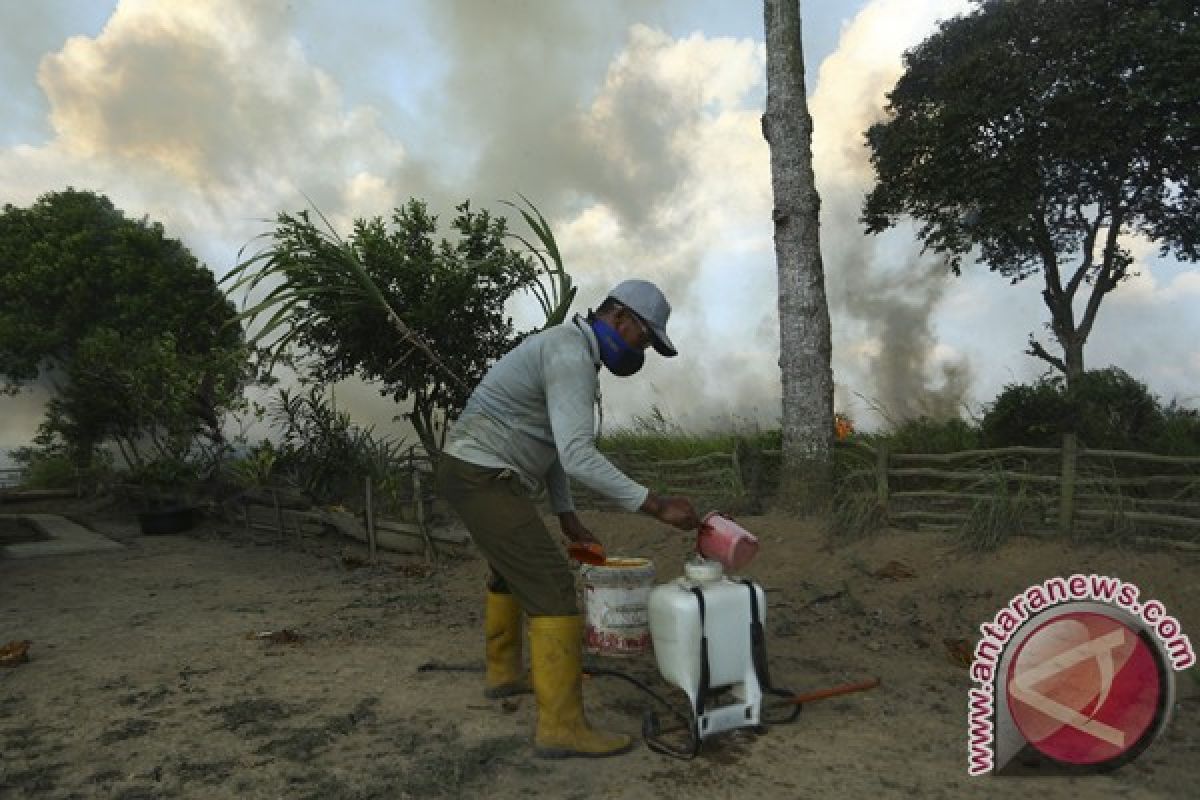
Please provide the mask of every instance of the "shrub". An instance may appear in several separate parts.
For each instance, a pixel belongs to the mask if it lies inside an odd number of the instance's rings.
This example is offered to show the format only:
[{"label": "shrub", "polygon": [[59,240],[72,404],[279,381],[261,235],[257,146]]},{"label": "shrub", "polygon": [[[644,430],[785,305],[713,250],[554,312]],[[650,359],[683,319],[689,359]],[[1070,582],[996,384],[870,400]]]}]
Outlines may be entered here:
[{"label": "shrub", "polygon": [[980,436],[978,428],[970,422],[957,417],[940,419],[922,416],[895,424],[889,432],[863,437],[872,444],[883,443],[893,452],[926,453],[945,453],[978,448],[980,444]]},{"label": "shrub", "polygon": [[1165,418],[1157,399],[1144,385],[1117,367],[1086,372],[1069,390],[1062,375],[1042,379],[1032,384],[1016,384],[1007,386],[985,413],[981,425],[983,444],[988,447],[1019,445],[1050,447],[1059,446],[1062,433],[1076,431],[1082,445],[1095,449],[1151,449],[1164,436]]},{"label": "shrub", "polygon": [[980,434],[983,445],[989,448],[1012,446],[1059,447],[1062,432],[1068,427],[1070,415],[1061,384],[1048,378],[1032,384],[1008,384],[984,414],[980,426]]},{"label": "shrub", "polygon": [[959,541],[968,549],[981,552],[995,551],[1011,536],[1025,531],[1026,517],[1030,510],[1030,500],[1025,483],[1012,488],[998,469],[991,476],[991,491],[974,503],[958,530]]},{"label": "shrub", "polygon": [[321,504],[333,503],[360,496],[363,477],[369,476],[381,486],[402,457],[403,442],[376,434],[372,428],[361,428],[351,422],[349,414],[335,409],[324,399],[322,386],[313,386],[305,393],[294,394],[285,389],[280,390],[268,410],[268,418],[282,430],[282,442],[276,447],[260,446],[249,455],[258,462],[242,467],[242,478],[252,480],[282,479],[299,488],[315,502]]},{"label": "shrub", "polygon": [[1158,436],[1151,447],[1153,452],[1169,455],[1191,456],[1200,455],[1200,411],[1180,407],[1174,399],[1170,404],[1161,410],[1162,416],[1162,425]]},{"label": "shrub", "polygon": [[23,485],[29,488],[38,489],[70,488],[75,486],[78,479],[77,471],[70,457],[64,452],[52,452],[30,448],[22,448],[13,452],[14,459],[23,467]]}]

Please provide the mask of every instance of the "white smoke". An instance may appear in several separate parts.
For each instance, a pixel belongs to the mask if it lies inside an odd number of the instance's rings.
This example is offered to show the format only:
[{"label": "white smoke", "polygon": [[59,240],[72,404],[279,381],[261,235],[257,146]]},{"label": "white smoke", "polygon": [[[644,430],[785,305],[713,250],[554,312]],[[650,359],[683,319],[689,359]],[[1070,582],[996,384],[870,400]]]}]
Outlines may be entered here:
[{"label": "white smoke", "polygon": [[[71,185],[105,192],[131,216],[160,220],[220,276],[234,263],[238,248],[265,230],[276,211],[305,207],[308,196],[344,230],[352,218],[384,213],[410,196],[424,197],[445,220],[463,198],[519,221],[500,201],[528,195],[550,219],[579,288],[578,311],[598,303],[609,285],[638,275],[660,282],[676,309],[671,328],[682,355],[669,360],[651,356],[643,374],[632,380],[605,380],[609,424],[625,422],[655,405],[689,428],[744,421],[774,425],[779,412],[778,339],[768,151],[758,125],[765,91],[763,38],[726,38],[699,32],[676,36],[638,20],[664,16],[684,1],[613,4],[437,1],[408,4],[377,29],[339,26],[339,14],[279,0],[178,3],[123,0],[97,35],[71,38],[42,57],[38,74],[52,136],[42,143],[0,147],[0,178],[5,202],[27,205],[39,194]],[[901,73],[901,53],[933,30],[935,21],[966,9],[965,0],[874,0],[844,28],[836,50],[820,65],[812,98],[815,167],[823,204],[821,237],[833,316],[838,407],[869,417],[855,395],[874,399],[895,415],[954,409],[988,349],[973,336],[946,337],[971,302],[975,319],[986,314],[991,286],[970,276],[951,283],[938,261],[920,258],[909,230],[867,239],[857,219],[872,178],[862,134],[882,113],[884,95]],[[368,386],[339,389],[339,405],[386,430],[399,409]],[[536,324],[532,304],[516,304],[518,322]],[[24,411],[2,399],[8,426]],[[1010,351],[1018,352],[1027,330],[1019,330]]]}]

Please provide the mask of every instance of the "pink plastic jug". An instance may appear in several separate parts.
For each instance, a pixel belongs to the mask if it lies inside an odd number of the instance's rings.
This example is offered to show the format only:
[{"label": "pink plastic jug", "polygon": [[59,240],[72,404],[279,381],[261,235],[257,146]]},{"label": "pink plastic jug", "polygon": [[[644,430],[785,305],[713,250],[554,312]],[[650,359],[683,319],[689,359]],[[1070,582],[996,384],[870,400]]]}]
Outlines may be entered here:
[{"label": "pink plastic jug", "polygon": [[729,571],[737,571],[749,564],[757,554],[759,546],[758,539],[724,514],[714,511],[705,516],[700,525],[697,542],[697,551],[706,558],[718,561]]}]

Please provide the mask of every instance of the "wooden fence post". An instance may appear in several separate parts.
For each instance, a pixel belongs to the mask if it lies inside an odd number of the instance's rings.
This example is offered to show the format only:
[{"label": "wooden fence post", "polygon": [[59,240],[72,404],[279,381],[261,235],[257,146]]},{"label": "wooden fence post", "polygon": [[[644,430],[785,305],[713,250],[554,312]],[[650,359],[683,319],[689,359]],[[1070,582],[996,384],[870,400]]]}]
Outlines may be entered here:
[{"label": "wooden fence post", "polygon": [[1064,536],[1070,536],[1073,529],[1073,523],[1075,499],[1077,457],[1077,438],[1075,433],[1064,433],[1062,441],[1062,461],[1058,521],[1058,532]]},{"label": "wooden fence post", "polygon": [[437,553],[431,537],[425,523],[420,472],[415,460],[410,455],[410,465],[412,469],[412,484],[413,500],[415,507],[415,514],[417,526],[424,540],[428,559],[430,563],[437,563]]},{"label": "wooden fence post", "polygon": [[876,475],[877,505],[886,513],[889,503],[889,486],[888,479],[889,455],[886,443],[880,442],[876,446]]}]

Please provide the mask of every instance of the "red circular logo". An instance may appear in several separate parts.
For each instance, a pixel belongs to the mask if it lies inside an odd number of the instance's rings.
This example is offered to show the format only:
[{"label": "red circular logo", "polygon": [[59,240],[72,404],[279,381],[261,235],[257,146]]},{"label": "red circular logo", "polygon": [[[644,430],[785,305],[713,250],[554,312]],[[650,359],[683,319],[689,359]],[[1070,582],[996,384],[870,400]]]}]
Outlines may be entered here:
[{"label": "red circular logo", "polygon": [[1007,699],[1012,719],[1025,739],[1044,755],[1067,764],[1098,765],[1120,758],[1143,742],[1160,709],[1163,688],[1157,656],[1140,635],[1119,620],[1098,612],[1069,612],[1043,623],[1022,642],[1008,668]]}]

